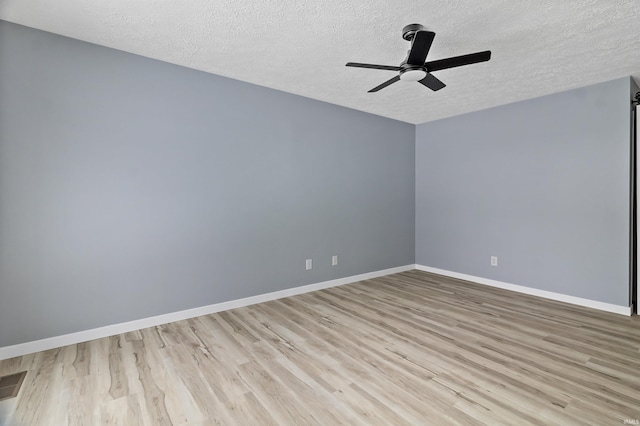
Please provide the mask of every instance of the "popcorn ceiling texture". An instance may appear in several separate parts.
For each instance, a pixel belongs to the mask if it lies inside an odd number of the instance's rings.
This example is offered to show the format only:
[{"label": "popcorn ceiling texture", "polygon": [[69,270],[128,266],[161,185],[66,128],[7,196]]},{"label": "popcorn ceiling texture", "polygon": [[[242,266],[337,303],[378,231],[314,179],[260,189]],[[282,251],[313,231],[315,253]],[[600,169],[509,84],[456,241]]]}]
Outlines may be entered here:
[{"label": "popcorn ceiling texture", "polygon": [[[0,19],[109,47],[415,124],[575,88],[630,75],[640,76],[640,2],[636,0],[585,0],[553,1],[456,0],[446,1],[340,0],[262,1],[230,0],[57,0],[54,6],[50,0],[0,0]],[[494,54],[490,62],[433,73],[448,85],[440,92],[432,92],[416,83],[400,82],[372,95],[366,91],[392,77],[394,72],[344,67],[348,61],[397,65],[404,59],[410,44],[401,38],[401,29],[409,23],[420,23],[437,34],[428,61],[488,49]]]}]

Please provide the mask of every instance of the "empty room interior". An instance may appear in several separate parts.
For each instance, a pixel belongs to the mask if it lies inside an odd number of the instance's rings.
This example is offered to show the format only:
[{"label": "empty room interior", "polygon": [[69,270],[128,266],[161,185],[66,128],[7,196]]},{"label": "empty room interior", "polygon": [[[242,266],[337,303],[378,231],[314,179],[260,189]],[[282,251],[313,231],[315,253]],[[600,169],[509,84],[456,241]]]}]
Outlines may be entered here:
[{"label": "empty room interior", "polygon": [[281,425],[285,424],[542,425],[640,424],[640,324],[637,311],[636,107],[640,101],[640,6],[637,1],[501,2],[374,1],[242,2],[97,2],[0,0],[0,425]]}]

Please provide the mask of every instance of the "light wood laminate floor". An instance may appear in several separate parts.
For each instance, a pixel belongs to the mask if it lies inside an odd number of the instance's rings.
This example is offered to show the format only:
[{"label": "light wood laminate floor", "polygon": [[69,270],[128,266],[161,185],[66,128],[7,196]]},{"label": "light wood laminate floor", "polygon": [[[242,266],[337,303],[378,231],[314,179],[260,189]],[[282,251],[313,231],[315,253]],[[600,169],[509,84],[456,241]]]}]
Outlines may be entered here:
[{"label": "light wood laminate floor", "polygon": [[541,299],[417,271],[402,273],[42,352],[0,362],[0,376],[24,370],[29,371],[18,397],[0,403],[0,424],[20,425],[184,425],[403,424],[574,425],[620,425],[640,419],[640,322],[637,317],[626,317]]}]

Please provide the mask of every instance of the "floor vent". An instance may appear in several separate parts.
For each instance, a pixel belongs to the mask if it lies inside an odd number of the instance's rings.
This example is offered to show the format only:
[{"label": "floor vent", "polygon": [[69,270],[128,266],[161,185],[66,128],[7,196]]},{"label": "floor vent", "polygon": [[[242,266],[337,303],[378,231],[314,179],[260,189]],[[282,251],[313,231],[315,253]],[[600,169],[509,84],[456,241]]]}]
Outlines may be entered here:
[{"label": "floor vent", "polygon": [[27,372],[22,372],[10,375],[0,377],[0,401],[7,399],[13,398],[17,396],[21,386],[23,382]]}]

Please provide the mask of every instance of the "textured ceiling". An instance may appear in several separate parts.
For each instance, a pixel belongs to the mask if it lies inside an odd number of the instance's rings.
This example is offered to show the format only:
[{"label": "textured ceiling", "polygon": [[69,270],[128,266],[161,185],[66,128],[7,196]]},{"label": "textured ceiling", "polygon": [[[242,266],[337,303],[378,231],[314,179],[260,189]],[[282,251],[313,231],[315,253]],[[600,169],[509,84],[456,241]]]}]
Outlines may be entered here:
[{"label": "textured ceiling", "polygon": [[[640,0],[505,1],[501,0],[402,1],[392,0],[301,0],[293,2],[285,0],[55,0],[0,0],[0,19],[236,79],[416,124],[631,75],[640,77]],[[348,61],[397,65],[403,60],[410,45],[401,38],[402,27],[418,22],[437,34],[427,60],[431,60],[489,49],[493,52],[489,62],[433,73],[448,85],[440,92],[432,92],[417,83],[400,82],[372,95],[366,91],[392,77],[394,72],[344,67]]]}]

